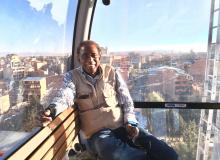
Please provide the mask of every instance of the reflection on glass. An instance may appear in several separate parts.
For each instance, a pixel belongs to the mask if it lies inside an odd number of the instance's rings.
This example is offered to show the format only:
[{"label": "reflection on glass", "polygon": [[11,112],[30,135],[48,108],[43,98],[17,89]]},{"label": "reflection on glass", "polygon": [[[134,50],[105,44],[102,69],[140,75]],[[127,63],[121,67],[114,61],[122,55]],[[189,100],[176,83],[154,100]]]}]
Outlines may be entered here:
[{"label": "reflection on glass", "polygon": [[49,1],[39,1],[29,0],[13,1],[2,0],[0,7],[0,21],[1,25],[0,32],[0,100],[0,137],[1,141],[0,146],[0,150],[1,154],[5,155],[9,149],[13,148],[26,138],[34,133],[39,128],[37,122],[36,117],[43,108],[47,106],[54,93],[59,89],[59,85],[62,80],[61,74],[65,72],[67,68],[68,58],[71,54],[72,50],[72,39],[74,28],[74,22],[76,11],[77,1],[73,0],[66,0],[61,2]]},{"label": "reflection on glass", "polygon": [[[138,119],[141,123],[140,125],[154,135],[159,138],[165,141],[175,148],[175,149],[179,154],[180,158],[186,160],[192,160],[196,159],[196,152],[197,148],[198,136],[200,117],[200,110],[190,110],[168,109],[136,109],[136,112]],[[214,140],[213,138],[212,141]]]},{"label": "reflection on glass", "polygon": [[[202,98],[204,93],[205,71],[206,69],[207,51],[211,0],[193,1],[187,2],[170,0],[162,1],[146,1],[142,0],[137,3],[130,1],[121,0],[117,1],[112,1],[110,6],[104,6],[100,0],[98,3],[93,22],[93,28],[91,34],[92,39],[97,41],[103,46],[107,46],[104,52],[103,63],[110,63],[121,70],[122,74],[130,89],[134,101],[146,101],[150,102],[159,101],[151,96],[157,96],[161,102],[202,102]],[[117,27],[117,32],[114,31]],[[210,69],[212,71],[213,65]],[[196,12],[194,8],[197,8]],[[107,20],[105,17],[109,17]]]},{"label": "reflection on glass", "polygon": [[[95,40],[103,46],[102,51],[102,62],[113,66],[120,70],[122,75],[128,86],[133,100],[137,102],[193,102],[197,104],[204,103],[220,103],[219,95],[220,85],[219,41],[220,27],[216,26],[219,22],[220,11],[219,0],[197,0],[191,1],[169,0],[139,0],[138,2],[130,0],[112,0],[109,6],[102,5],[102,1],[99,0],[95,11],[91,33],[91,39]],[[219,160],[220,143],[219,139],[220,131],[220,110],[170,109],[145,109],[141,108],[136,111],[137,116],[142,127],[146,129],[157,137],[166,141],[175,148],[183,160]],[[211,1],[215,2],[214,10],[211,11]],[[212,20],[214,22],[213,26],[209,26]],[[210,14],[214,14],[212,19],[210,19]],[[212,30],[211,35],[210,33],[210,27]]]}]

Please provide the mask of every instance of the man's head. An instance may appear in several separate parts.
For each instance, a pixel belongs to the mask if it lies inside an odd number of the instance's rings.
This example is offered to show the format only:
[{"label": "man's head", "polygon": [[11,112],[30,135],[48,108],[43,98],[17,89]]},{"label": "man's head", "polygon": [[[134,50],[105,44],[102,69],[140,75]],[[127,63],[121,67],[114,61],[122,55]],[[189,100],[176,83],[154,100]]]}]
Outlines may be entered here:
[{"label": "man's head", "polygon": [[77,57],[80,64],[84,70],[86,72],[92,76],[95,76],[98,70],[99,65],[100,67],[101,50],[99,45],[95,42],[90,40],[87,40],[80,43],[77,49]]}]

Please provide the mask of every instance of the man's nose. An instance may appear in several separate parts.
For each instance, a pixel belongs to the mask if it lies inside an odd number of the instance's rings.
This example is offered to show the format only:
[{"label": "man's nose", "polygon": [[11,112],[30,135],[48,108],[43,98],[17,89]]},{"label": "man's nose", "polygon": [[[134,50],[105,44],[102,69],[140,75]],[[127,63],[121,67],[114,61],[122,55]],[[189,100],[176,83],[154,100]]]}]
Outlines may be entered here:
[{"label": "man's nose", "polygon": [[94,58],[93,57],[89,57],[88,60],[88,61],[93,62],[94,62]]}]

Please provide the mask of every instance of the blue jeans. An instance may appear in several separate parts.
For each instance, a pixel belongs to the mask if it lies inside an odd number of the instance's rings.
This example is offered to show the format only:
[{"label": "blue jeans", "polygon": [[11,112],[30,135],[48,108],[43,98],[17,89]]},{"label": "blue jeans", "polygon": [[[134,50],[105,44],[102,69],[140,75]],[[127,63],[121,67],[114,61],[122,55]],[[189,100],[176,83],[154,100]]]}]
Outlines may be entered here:
[{"label": "blue jeans", "polygon": [[104,129],[96,133],[89,139],[88,140],[88,150],[94,154],[96,154],[100,160],[177,160],[178,156],[175,151],[164,142],[159,140],[153,136],[147,133],[144,129],[140,128],[139,129],[139,134],[134,143],[130,138],[129,140],[125,127],[121,127],[114,130],[108,129]]}]

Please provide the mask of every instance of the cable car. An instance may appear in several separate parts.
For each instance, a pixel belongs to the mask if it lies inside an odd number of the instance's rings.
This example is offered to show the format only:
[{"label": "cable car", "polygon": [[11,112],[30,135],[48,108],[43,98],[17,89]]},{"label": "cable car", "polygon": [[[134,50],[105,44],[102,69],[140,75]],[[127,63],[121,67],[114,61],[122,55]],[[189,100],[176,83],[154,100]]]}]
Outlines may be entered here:
[{"label": "cable car", "polygon": [[[45,138],[33,142],[39,142],[40,147],[48,145],[59,129],[51,129],[52,124],[44,128],[39,128],[36,124],[35,115],[48,106],[62,83],[62,75],[69,70],[79,66],[76,56],[76,48],[82,40],[93,39],[102,46],[102,63],[112,65],[120,71],[127,84],[135,105],[136,115],[141,126],[157,137],[164,140],[176,150],[182,160],[220,160],[220,69],[220,4],[219,0],[195,0],[191,1],[169,0],[141,0],[137,1],[127,0],[74,0],[52,1],[20,0],[21,1],[2,0],[0,7],[0,129],[0,159],[13,159],[14,154],[21,159],[33,159],[37,149],[29,144],[30,152],[25,150],[21,153],[25,155],[21,157],[18,151],[24,149],[32,137],[43,134]],[[41,153],[44,158],[51,154],[53,158],[58,152],[53,148],[52,152]],[[53,133],[53,137],[45,140],[50,135],[44,135],[46,131]],[[74,114],[71,110],[63,114],[67,115]],[[58,123],[63,123],[63,119]],[[60,157],[65,155],[59,154]]]}]

